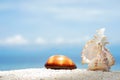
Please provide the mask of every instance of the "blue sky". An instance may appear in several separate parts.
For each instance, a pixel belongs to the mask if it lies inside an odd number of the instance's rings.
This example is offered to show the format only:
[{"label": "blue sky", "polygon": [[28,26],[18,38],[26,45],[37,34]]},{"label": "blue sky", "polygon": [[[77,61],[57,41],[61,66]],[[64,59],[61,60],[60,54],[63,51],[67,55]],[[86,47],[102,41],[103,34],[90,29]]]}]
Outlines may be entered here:
[{"label": "blue sky", "polygon": [[52,45],[52,46],[56,45],[60,46],[67,45],[79,45],[84,44],[87,40],[92,38],[95,33],[96,30],[100,28],[106,28],[106,32],[105,32],[108,37],[109,42],[110,40],[111,45],[115,45],[120,43],[120,39],[118,36],[120,33],[120,4],[119,6],[120,1],[118,0],[1,0],[0,3],[0,46],[10,47],[13,46],[13,47],[25,45],[23,46],[31,46],[33,47],[37,45],[38,46],[47,46]]}]

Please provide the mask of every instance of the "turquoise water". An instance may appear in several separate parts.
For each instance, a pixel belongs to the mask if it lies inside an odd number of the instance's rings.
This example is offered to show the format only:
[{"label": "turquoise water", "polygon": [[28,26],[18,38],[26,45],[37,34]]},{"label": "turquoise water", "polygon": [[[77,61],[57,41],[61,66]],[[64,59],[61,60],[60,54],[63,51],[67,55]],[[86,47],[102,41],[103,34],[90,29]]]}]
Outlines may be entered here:
[{"label": "turquoise water", "polygon": [[[77,66],[79,68],[83,69],[87,68],[87,65],[82,65],[81,62],[81,57],[80,59],[81,54],[80,54],[82,50],[82,48],[77,46],[76,47],[72,47],[73,46],[69,47],[59,47],[53,48],[55,47],[49,48],[48,48],[41,50],[29,50],[15,49],[11,49],[7,48],[7,49],[2,47],[1,49],[0,47],[0,69],[1,71],[6,70],[24,69],[29,68],[43,68],[45,63],[49,57],[56,54],[65,55],[72,59]],[[112,66],[111,70],[114,71],[120,71],[120,54],[118,53],[119,51],[119,46],[113,46],[109,47],[109,48],[113,56],[115,57],[116,63],[114,66]]]}]

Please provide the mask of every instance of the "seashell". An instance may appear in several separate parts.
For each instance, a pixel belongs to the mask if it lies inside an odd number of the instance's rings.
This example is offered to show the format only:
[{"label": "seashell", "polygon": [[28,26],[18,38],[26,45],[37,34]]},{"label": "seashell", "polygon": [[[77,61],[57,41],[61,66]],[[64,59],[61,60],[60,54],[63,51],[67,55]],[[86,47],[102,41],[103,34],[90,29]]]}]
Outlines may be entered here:
[{"label": "seashell", "polygon": [[92,40],[88,41],[85,46],[82,52],[82,57],[81,55],[82,59],[82,64],[83,64],[87,63],[88,65],[88,70],[98,70],[105,71],[109,71],[110,67],[115,64],[115,61],[113,57],[109,51],[105,46],[105,45],[109,43],[107,40],[107,38],[104,34],[105,29],[104,28],[99,30],[98,29],[97,33]]},{"label": "seashell", "polygon": [[76,66],[71,59],[63,55],[53,55],[55,56],[51,56],[47,61],[45,65],[46,68],[49,69],[47,68],[54,69],[76,69]]}]

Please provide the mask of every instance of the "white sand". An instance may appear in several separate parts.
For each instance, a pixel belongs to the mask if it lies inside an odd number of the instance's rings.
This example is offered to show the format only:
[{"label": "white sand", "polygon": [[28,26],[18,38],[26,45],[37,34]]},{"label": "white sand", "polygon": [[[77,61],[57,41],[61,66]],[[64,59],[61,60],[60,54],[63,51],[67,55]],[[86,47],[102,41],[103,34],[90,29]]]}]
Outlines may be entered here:
[{"label": "white sand", "polygon": [[26,69],[20,70],[4,71],[0,71],[0,80],[120,80],[120,72],[108,72],[94,71],[90,71],[78,69],[72,70],[54,70],[41,68],[39,69]]}]

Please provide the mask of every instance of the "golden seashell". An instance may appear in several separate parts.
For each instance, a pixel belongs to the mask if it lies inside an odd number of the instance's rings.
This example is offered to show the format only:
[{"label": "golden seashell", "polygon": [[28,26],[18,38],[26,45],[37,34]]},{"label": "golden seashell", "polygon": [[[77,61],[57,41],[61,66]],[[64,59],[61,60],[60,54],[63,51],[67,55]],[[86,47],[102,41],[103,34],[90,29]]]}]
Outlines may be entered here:
[{"label": "golden seashell", "polygon": [[63,55],[53,55],[55,56],[51,56],[47,61],[45,64],[45,66],[48,70],[49,68],[52,69],[76,69],[77,67],[76,66],[71,59]]}]

